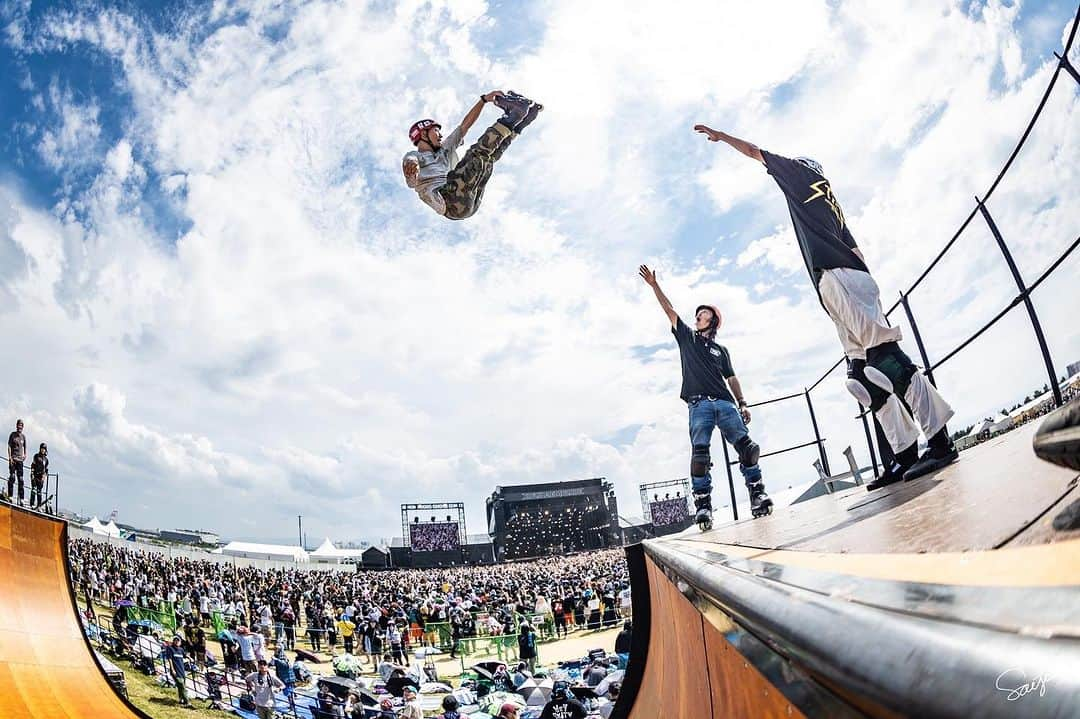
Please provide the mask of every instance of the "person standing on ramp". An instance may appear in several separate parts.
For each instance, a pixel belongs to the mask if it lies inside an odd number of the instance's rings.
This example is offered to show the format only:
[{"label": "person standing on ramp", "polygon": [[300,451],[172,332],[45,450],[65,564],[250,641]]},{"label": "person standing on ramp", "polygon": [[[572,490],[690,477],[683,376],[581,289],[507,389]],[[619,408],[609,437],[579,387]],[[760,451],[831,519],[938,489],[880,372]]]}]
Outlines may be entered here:
[{"label": "person standing on ramp", "polygon": [[712,526],[711,438],[713,429],[718,427],[722,435],[737,451],[740,469],[749,493],[754,518],[771,513],[773,503],[765,491],[758,463],[760,448],[749,436],[747,426],[751,417],[727,349],[714,341],[722,320],[719,310],[709,305],[699,305],[695,313],[695,330],[691,331],[674,310],[672,304],[659,287],[655,272],[643,264],[639,269],[640,276],[652,288],[661,307],[668,317],[679,348],[682,370],[681,398],[688,403],[690,436],[692,447],[690,470],[696,513],[695,520],[704,531]]},{"label": "person standing on ramp", "polygon": [[[402,168],[407,186],[416,191],[420,199],[440,215],[452,220],[468,219],[477,211],[495,162],[500,158],[515,137],[537,117],[543,106],[513,92],[493,91],[483,95],[464,117],[459,126],[444,138],[441,133],[441,125],[432,119],[419,120],[410,127],[409,136],[416,149],[404,155]],[[463,141],[465,135],[478,118],[487,103],[494,103],[505,114],[486,130],[459,161],[456,151]]]},{"label": "person standing on ramp", "polygon": [[[714,142],[723,141],[746,156],[762,163],[785,195],[800,249],[824,309],[834,322],[848,362],[847,388],[865,408],[870,409],[880,424],[895,457],[882,476],[867,485],[869,491],[903,479],[908,481],[936,470],[958,459],[958,453],[949,437],[945,424],[955,412],[897,343],[903,338],[899,327],[890,326],[882,310],[879,290],[845,221],[844,216],[819,163],[807,157],[791,159],[759,149],[756,145],[703,125],[693,128]],[[922,457],[917,456],[920,425],[930,445]]]}]

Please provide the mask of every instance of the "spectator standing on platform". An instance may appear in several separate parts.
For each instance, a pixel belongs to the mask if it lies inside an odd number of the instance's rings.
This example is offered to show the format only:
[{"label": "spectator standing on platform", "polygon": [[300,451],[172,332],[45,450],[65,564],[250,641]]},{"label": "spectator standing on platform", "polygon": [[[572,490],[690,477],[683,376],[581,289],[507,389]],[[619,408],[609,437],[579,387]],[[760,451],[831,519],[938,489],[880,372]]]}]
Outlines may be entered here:
[{"label": "spectator standing on platform", "polygon": [[43,492],[49,465],[46,443],[41,443],[38,452],[34,455],[31,465],[31,477],[30,506],[35,509],[39,507],[44,501]]},{"label": "spectator standing on platform", "polygon": [[16,481],[18,485],[18,503],[22,504],[24,496],[24,483],[23,474],[26,457],[26,440],[23,430],[24,425],[23,420],[17,419],[15,430],[9,435],[7,452],[8,452],[9,475],[7,487],[7,493],[9,500],[13,500]]},{"label": "spectator standing on platform", "polygon": [[[713,142],[724,142],[747,157],[762,164],[785,196],[800,251],[821,305],[833,321],[848,362],[846,386],[862,406],[872,411],[879,423],[894,454],[894,459],[883,475],[866,485],[869,491],[901,480],[908,481],[937,470],[958,459],[958,452],[949,437],[945,424],[955,412],[925,375],[900,347],[902,330],[890,324],[881,307],[880,290],[846,222],[843,211],[819,162],[807,157],[788,158],[759,148],[755,144],[699,124],[693,128]],[[919,457],[918,442],[920,428],[927,439],[928,449]]]},{"label": "spectator standing on platform", "polygon": [[289,703],[294,714],[295,712],[295,701],[294,696],[295,692],[296,676],[288,660],[283,647],[278,647],[276,650],[272,660],[272,664],[276,677],[284,684],[284,694]]},{"label": "spectator standing on platform", "polygon": [[180,706],[185,707],[191,706],[186,692],[186,675],[185,652],[182,645],[181,636],[177,635],[172,638],[171,644],[165,647],[164,654],[171,677],[176,684]]},{"label": "spectator standing on platform", "polygon": [[257,670],[244,677],[247,688],[252,694],[258,719],[274,719],[275,691],[285,687],[283,682],[275,676],[269,673],[267,661],[258,661]]},{"label": "spectator standing on platform", "polygon": [[751,416],[727,348],[715,342],[722,320],[721,314],[714,305],[697,305],[693,330],[683,322],[660,287],[655,271],[641,264],[638,274],[651,289],[669,321],[679,349],[682,375],[680,398],[687,403],[692,451],[690,465],[691,481],[696,511],[695,520],[703,531],[712,527],[712,513],[711,440],[714,429],[719,428],[723,439],[730,443],[737,452],[740,470],[751,501],[751,513],[755,518],[772,512],[773,503],[765,491],[759,465],[760,446],[750,438],[747,427]]}]

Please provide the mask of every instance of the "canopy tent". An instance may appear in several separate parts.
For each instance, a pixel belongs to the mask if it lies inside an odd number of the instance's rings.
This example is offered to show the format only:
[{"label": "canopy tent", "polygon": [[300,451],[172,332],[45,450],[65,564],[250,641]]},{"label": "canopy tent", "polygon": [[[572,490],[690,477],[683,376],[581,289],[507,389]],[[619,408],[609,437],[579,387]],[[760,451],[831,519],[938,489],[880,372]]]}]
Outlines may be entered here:
[{"label": "canopy tent", "polygon": [[325,538],[323,542],[317,549],[310,553],[310,560],[316,562],[340,562],[348,560],[359,560],[362,556],[364,550],[354,549],[344,549],[336,547],[329,538]]},{"label": "canopy tent", "polygon": [[301,546],[265,544],[233,541],[221,548],[221,555],[247,558],[280,561],[306,562],[310,559],[308,554]]},{"label": "canopy tent", "polygon": [[117,538],[121,538],[121,531],[112,520],[106,525],[101,523],[95,515],[90,521],[81,526],[92,531],[95,535],[108,536]]}]

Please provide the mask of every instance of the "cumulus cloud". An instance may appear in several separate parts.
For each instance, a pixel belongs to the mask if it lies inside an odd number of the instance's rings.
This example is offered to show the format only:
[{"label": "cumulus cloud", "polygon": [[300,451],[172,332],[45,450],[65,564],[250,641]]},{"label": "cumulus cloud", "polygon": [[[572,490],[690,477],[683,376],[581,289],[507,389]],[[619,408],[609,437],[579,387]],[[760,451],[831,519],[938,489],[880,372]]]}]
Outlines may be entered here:
[{"label": "cumulus cloud", "polygon": [[[615,481],[624,515],[637,513],[637,483],[686,473],[685,408],[677,398],[679,365],[663,315],[634,272],[642,260],[659,267],[666,292],[685,313],[704,300],[719,304],[726,316],[723,338],[752,401],[804,389],[840,355],[834,334],[805,275],[781,196],[762,167],[689,131],[703,121],[784,153],[813,155],[823,162],[888,299],[905,287],[964,217],[1008,153],[1047,82],[1049,64],[1025,61],[1019,6],[851,3],[689,3],[679,11],[658,12],[651,4],[552,2],[530,10],[523,37],[508,36],[506,10],[481,2],[271,4],[239,0],[189,7],[161,26],[111,6],[17,16],[6,34],[43,105],[41,122],[25,132],[43,167],[61,177],[54,204],[31,200],[15,179],[0,188],[0,259],[6,266],[0,293],[21,310],[0,315],[4,332],[35,348],[35,361],[14,363],[8,413],[33,411],[32,436],[64,437],[53,462],[66,473],[72,506],[87,508],[108,488],[131,522],[196,525],[253,536],[287,536],[299,511],[316,533],[348,538],[393,534],[398,503],[426,498],[468,502],[470,527],[482,527],[482,498],[498,484],[605,476]],[[509,86],[537,96],[548,108],[499,161],[480,213],[468,223],[446,223],[417,202],[399,178],[406,127],[419,116],[458,121],[480,91]],[[1063,78],[1034,136],[991,204],[1025,268],[1034,275],[1075,234],[1077,99]],[[995,246],[974,235],[912,301],[926,321],[922,334],[937,353],[1009,299],[1008,283],[992,282]],[[813,399],[833,456],[863,439],[849,397],[827,380]],[[755,412],[752,431],[766,448],[808,441],[805,400]],[[76,54],[106,61],[108,98],[48,77],[47,61]],[[766,477],[780,486],[807,479],[812,453],[771,458]],[[964,398],[989,381],[988,368],[964,361],[942,374]],[[1046,318],[1064,361],[1080,349],[1065,310],[1051,305]],[[1012,374],[1042,384],[1022,358],[1001,357]],[[109,123],[106,102],[122,105],[124,122]],[[251,508],[260,522],[239,521],[236,507]],[[1020,390],[1020,380],[995,386],[999,395]]]}]

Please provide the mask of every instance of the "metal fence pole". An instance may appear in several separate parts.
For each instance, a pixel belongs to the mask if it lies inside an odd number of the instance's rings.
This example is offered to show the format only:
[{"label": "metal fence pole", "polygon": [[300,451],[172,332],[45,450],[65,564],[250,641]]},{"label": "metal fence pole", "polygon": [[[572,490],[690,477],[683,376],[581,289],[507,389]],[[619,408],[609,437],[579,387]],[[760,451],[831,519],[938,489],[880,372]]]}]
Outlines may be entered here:
[{"label": "metal fence pole", "polygon": [[900,294],[900,301],[914,336],[915,341],[923,363],[924,372],[930,383],[936,387],[936,382],[933,375],[932,366],[928,358],[923,341],[909,304],[908,296],[902,292]]},{"label": "metal fence pole", "polygon": [[1054,55],[1060,60],[1059,65],[1069,73],[1078,84],[1080,84],[1080,75],[1067,58],[1067,54],[1065,55],[1059,54],[1055,51]]},{"label": "metal fence pole", "polygon": [[1027,288],[1023,280],[1008,248],[999,230],[982,200],[976,197],[978,208],[982,214],[1002,253],[1019,290],[1022,299],[1028,312],[1043,358],[1049,378],[1049,384],[1057,407],[1062,406],[1063,401],[1055,370],[1041,326]]},{"label": "metal fence pole", "polygon": [[735,496],[733,477],[730,459],[726,441],[722,437],[720,443],[722,447],[724,456],[724,464],[728,480],[732,511],[734,520],[738,521],[738,514]]},{"label": "metal fence pole", "polygon": [[819,430],[809,391],[808,389],[804,389],[804,393],[809,411],[822,465],[827,475],[831,476],[831,472]]},{"label": "metal fence pole", "polygon": [[863,410],[862,406],[858,404],[859,413],[863,426],[875,478],[881,477],[880,476],[877,458],[866,414]]}]

